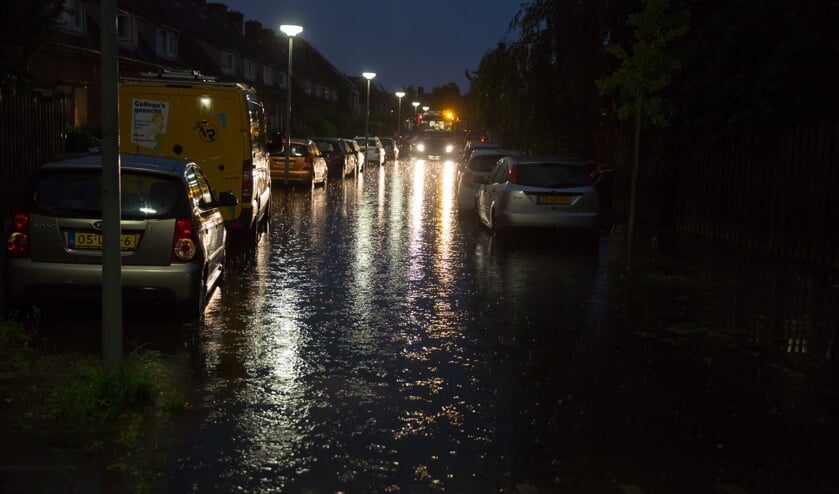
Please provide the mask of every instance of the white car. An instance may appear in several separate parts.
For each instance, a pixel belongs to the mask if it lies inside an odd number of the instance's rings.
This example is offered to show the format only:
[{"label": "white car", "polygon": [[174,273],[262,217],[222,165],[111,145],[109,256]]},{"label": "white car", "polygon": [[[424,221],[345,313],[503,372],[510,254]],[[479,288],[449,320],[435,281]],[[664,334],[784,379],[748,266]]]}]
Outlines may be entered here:
[{"label": "white car", "polygon": [[[367,137],[363,136],[357,136],[353,138],[360,145],[363,150],[366,149],[365,158],[365,164],[372,165],[377,164],[380,166],[384,165],[386,158],[386,153],[383,145],[381,141],[378,137],[372,136]],[[368,144],[365,147],[365,138]]]}]

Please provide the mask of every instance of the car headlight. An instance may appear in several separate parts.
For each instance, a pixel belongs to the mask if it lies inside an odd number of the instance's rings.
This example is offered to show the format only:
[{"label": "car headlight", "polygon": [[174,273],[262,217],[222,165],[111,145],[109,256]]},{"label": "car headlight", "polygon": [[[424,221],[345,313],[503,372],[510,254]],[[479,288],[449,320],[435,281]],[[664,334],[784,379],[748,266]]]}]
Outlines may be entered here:
[{"label": "car headlight", "polygon": [[445,149],[447,154],[453,152],[454,148],[454,146],[450,144],[448,144]]},{"label": "car headlight", "polygon": [[420,152],[424,152],[425,151],[425,147],[423,143],[419,143],[417,146],[417,150]]}]

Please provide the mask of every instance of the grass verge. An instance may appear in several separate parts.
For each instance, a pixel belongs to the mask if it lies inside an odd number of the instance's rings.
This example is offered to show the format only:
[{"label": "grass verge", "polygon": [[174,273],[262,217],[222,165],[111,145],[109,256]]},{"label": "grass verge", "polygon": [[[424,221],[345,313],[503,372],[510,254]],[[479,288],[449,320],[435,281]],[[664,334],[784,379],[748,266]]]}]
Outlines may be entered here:
[{"label": "grass verge", "polygon": [[[80,468],[96,468],[101,475],[133,492],[150,492],[154,480],[167,460],[176,421],[188,408],[180,371],[165,361],[159,353],[141,348],[127,354],[116,372],[106,371],[100,355],[37,351],[32,343],[37,339],[38,317],[36,313],[30,324],[25,325],[12,316],[0,318],[0,419],[4,425],[3,437],[25,442],[30,435],[49,445],[54,437],[63,449],[69,447],[85,452],[82,456],[93,464]],[[17,458],[20,454],[11,451],[4,457]]]}]

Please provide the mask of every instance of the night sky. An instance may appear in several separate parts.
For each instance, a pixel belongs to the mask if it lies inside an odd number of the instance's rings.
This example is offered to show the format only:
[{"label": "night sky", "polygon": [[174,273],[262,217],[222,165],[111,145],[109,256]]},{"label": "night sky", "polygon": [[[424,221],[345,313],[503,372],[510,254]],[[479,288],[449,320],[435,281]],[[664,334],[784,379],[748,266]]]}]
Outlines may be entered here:
[{"label": "night sky", "polygon": [[333,0],[289,0],[269,2],[262,0],[218,0],[231,10],[243,12],[245,21],[258,20],[265,27],[279,32],[280,24],[299,24],[305,29],[299,36],[309,43],[340,71],[349,76],[371,71],[377,74],[375,81],[387,91],[395,91],[407,86],[424,87],[426,92],[453,81],[463,94],[469,90],[464,72],[476,70],[482,57],[499,42],[512,37],[509,25],[525,0],[429,0],[422,2],[410,2],[403,0],[361,0],[337,2]]}]

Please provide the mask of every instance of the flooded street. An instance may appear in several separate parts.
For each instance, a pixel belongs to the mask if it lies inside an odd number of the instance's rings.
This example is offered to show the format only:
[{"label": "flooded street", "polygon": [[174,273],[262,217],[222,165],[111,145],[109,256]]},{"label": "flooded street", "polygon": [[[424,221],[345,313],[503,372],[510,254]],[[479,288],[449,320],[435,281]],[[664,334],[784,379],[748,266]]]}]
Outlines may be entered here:
[{"label": "flooded street", "polygon": [[[835,387],[777,369],[775,362],[702,346],[696,317],[689,314],[693,293],[676,294],[667,309],[644,310],[659,294],[624,290],[614,265],[621,244],[608,222],[603,226],[599,256],[559,236],[538,236],[500,241],[455,209],[455,166],[449,164],[400,162],[313,190],[274,188],[271,227],[254,252],[234,250],[224,286],[214,296],[204,322],[164,350],[189,363],[194,394],[181,445],[153,491],[161,493],[264,493],[483,492],[700,493],[829,492],[839,487]],[[726,328],[745,325],[735,309],[723,312],[715,305],[724,293],[715,292],[698,305]],[[756,303],[739,284],[729,288],[739,296],[739,309]],[[835,369],[825,379],[835,382]]]}]

